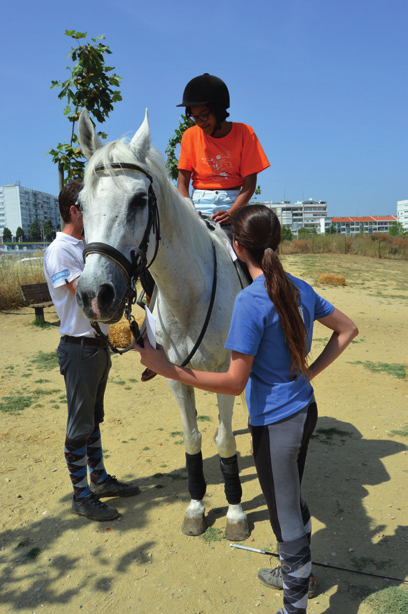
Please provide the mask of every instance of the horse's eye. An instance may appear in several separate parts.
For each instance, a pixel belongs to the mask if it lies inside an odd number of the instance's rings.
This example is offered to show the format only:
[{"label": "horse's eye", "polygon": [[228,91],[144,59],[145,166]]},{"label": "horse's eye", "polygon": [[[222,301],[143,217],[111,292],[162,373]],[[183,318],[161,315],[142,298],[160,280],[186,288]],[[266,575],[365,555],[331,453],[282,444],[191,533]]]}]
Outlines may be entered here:
[{"label": "horse's eye", "polygon": [[143,191],[132,196],[131,200],[129,202],[129,210],[131,211],[137,208],[141,208],[145,206],[147,203],[147,197],[145,193]]}]

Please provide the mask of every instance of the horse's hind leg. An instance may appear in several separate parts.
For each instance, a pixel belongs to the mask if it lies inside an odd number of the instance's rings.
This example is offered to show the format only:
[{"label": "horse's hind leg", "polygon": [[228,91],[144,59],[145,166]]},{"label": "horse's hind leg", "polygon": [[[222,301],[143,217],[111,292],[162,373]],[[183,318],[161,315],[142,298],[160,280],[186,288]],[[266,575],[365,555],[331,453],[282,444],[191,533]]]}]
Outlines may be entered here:
[{"label": "horse's hind leg", "polygon": [[191,502],[186,511],[182,527],[182,532],[187,535],[195,536],[204,533],[207,527],[205,516],[205,510],[202,500],[206,491],[206,484],[203,471],[203,465],[201,449],[201,434],[198,429],[196,415],[194,388],[172,381],[168,383],[179,406],[181,415],[184,437],[184,442],[186,454],[186,466],[188,474],[188,487],[191,498]]},{"label": "horse's hind leg", "polygon": [[226,538],[232,541],[242,541],[249,537],[250,534],[246,515],[243,511],[241,506],[242,492],[241,482],[240,482],[235,439],[232,429],[232,414],[234,402],[234,397],[225,395],[217,395],[219,408],[219,426],[215,439],[220,457],[220,464],[221,470],[224,480],[226,497],[229,505],[225,532]]}]

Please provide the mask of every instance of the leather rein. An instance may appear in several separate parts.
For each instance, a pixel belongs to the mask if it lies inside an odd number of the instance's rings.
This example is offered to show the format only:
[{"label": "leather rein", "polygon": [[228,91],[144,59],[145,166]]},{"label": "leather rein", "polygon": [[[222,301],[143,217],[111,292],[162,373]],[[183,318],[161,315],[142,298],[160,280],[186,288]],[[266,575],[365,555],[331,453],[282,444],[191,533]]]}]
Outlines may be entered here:
[{"label": "leather rein", "polygon": [[[119,250],[107,244],[99,242],[88,243],[83,252],[84,264],[89,254],[97,254],[105,256],[117,263],[126,274],[128,281],[127,290],[125,294],[125,316],[129,323],[132,334],[139,346],[144,347],[143,339],[137,321],[131,313],[132,305],[136,303],[136,283],[141,274],[150,268],[157,255],[160,239],[160,222],[156,196],[153,187],[153,178],[144,168],[132,163],[111,163],[110,168],[114,170],[131,170],[143,173],[149,179],[148,198],[148,221],[139,247],[131,250],[129,261]],[[195,354],[203,338],[208,327],[215,299],[217,283],[217,262],[215,244],[211,241],[214,261],[212,291],[206,318],[199,336],[193,348],[181,366],[186,366]],[[104,339],[108,344],[113,352],[120,355],[132,349],[133,341],[127,348],[120,350],[113,346],[106,335],[101,331],[98,322],[94,321],[90,323],[95,331],[97,336]],[[149,245],[149,239],[152,231],[156,238],[154,253],[152,259],[147,264],[147,252]],[[109,172],[104,166],[100,165],[95,168],[95,172]]]}]

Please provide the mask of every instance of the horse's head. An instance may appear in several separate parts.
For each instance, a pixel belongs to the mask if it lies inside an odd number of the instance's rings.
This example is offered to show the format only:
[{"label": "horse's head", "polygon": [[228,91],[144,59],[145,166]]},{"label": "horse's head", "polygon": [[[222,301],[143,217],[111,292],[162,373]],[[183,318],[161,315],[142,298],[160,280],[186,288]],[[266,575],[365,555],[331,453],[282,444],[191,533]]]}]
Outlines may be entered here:
[{"label": "horse's head", "polygon": [[78,282],[76,296],[79,305],[88,319],[111,323],[118,321],[123,315],[126,295],[130,288],[130,278],[134,275],[144,258],[151,259],[155,249],[155,238],[149,242],[154,231],[151,225],[152,195],[150,175],[146,161],[150,148],[150,133],[147,112],[144,121],[128,146],[123,140],[102,146],[86,111],[82,111],[79,122],[79,139],[83,152],[89,160],[85,174],[84,187],[80,195],[80,205],[82,209],[87,247],[85,251],[85,268]]}]

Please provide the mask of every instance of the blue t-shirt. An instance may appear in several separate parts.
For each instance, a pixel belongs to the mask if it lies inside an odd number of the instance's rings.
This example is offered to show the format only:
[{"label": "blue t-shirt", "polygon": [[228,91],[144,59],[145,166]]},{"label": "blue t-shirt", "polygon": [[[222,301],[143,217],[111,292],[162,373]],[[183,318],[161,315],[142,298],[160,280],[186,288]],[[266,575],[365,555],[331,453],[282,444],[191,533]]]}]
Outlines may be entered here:
[{"label": "blue t-shirt", "polygon": [[[255,357],[245,392],[250,422],[254,427],[274,423],[303,409],[313,399],[313,389],[309,381],[302,374],[300,377],[290,376],[291,363],[289,350],[283,330],[280,325],[279,317],[266,291],[264,274],[254,279],[253,283],[238,294],[235,301],[229,334],[225,346],[228,349]],[[299,289],[301,310],[308,336],[308,351],[310,351],[314,321],[331,314],[335,307],[317,294],[310,285],[302,280],[287,274],[292,283]]]}]

